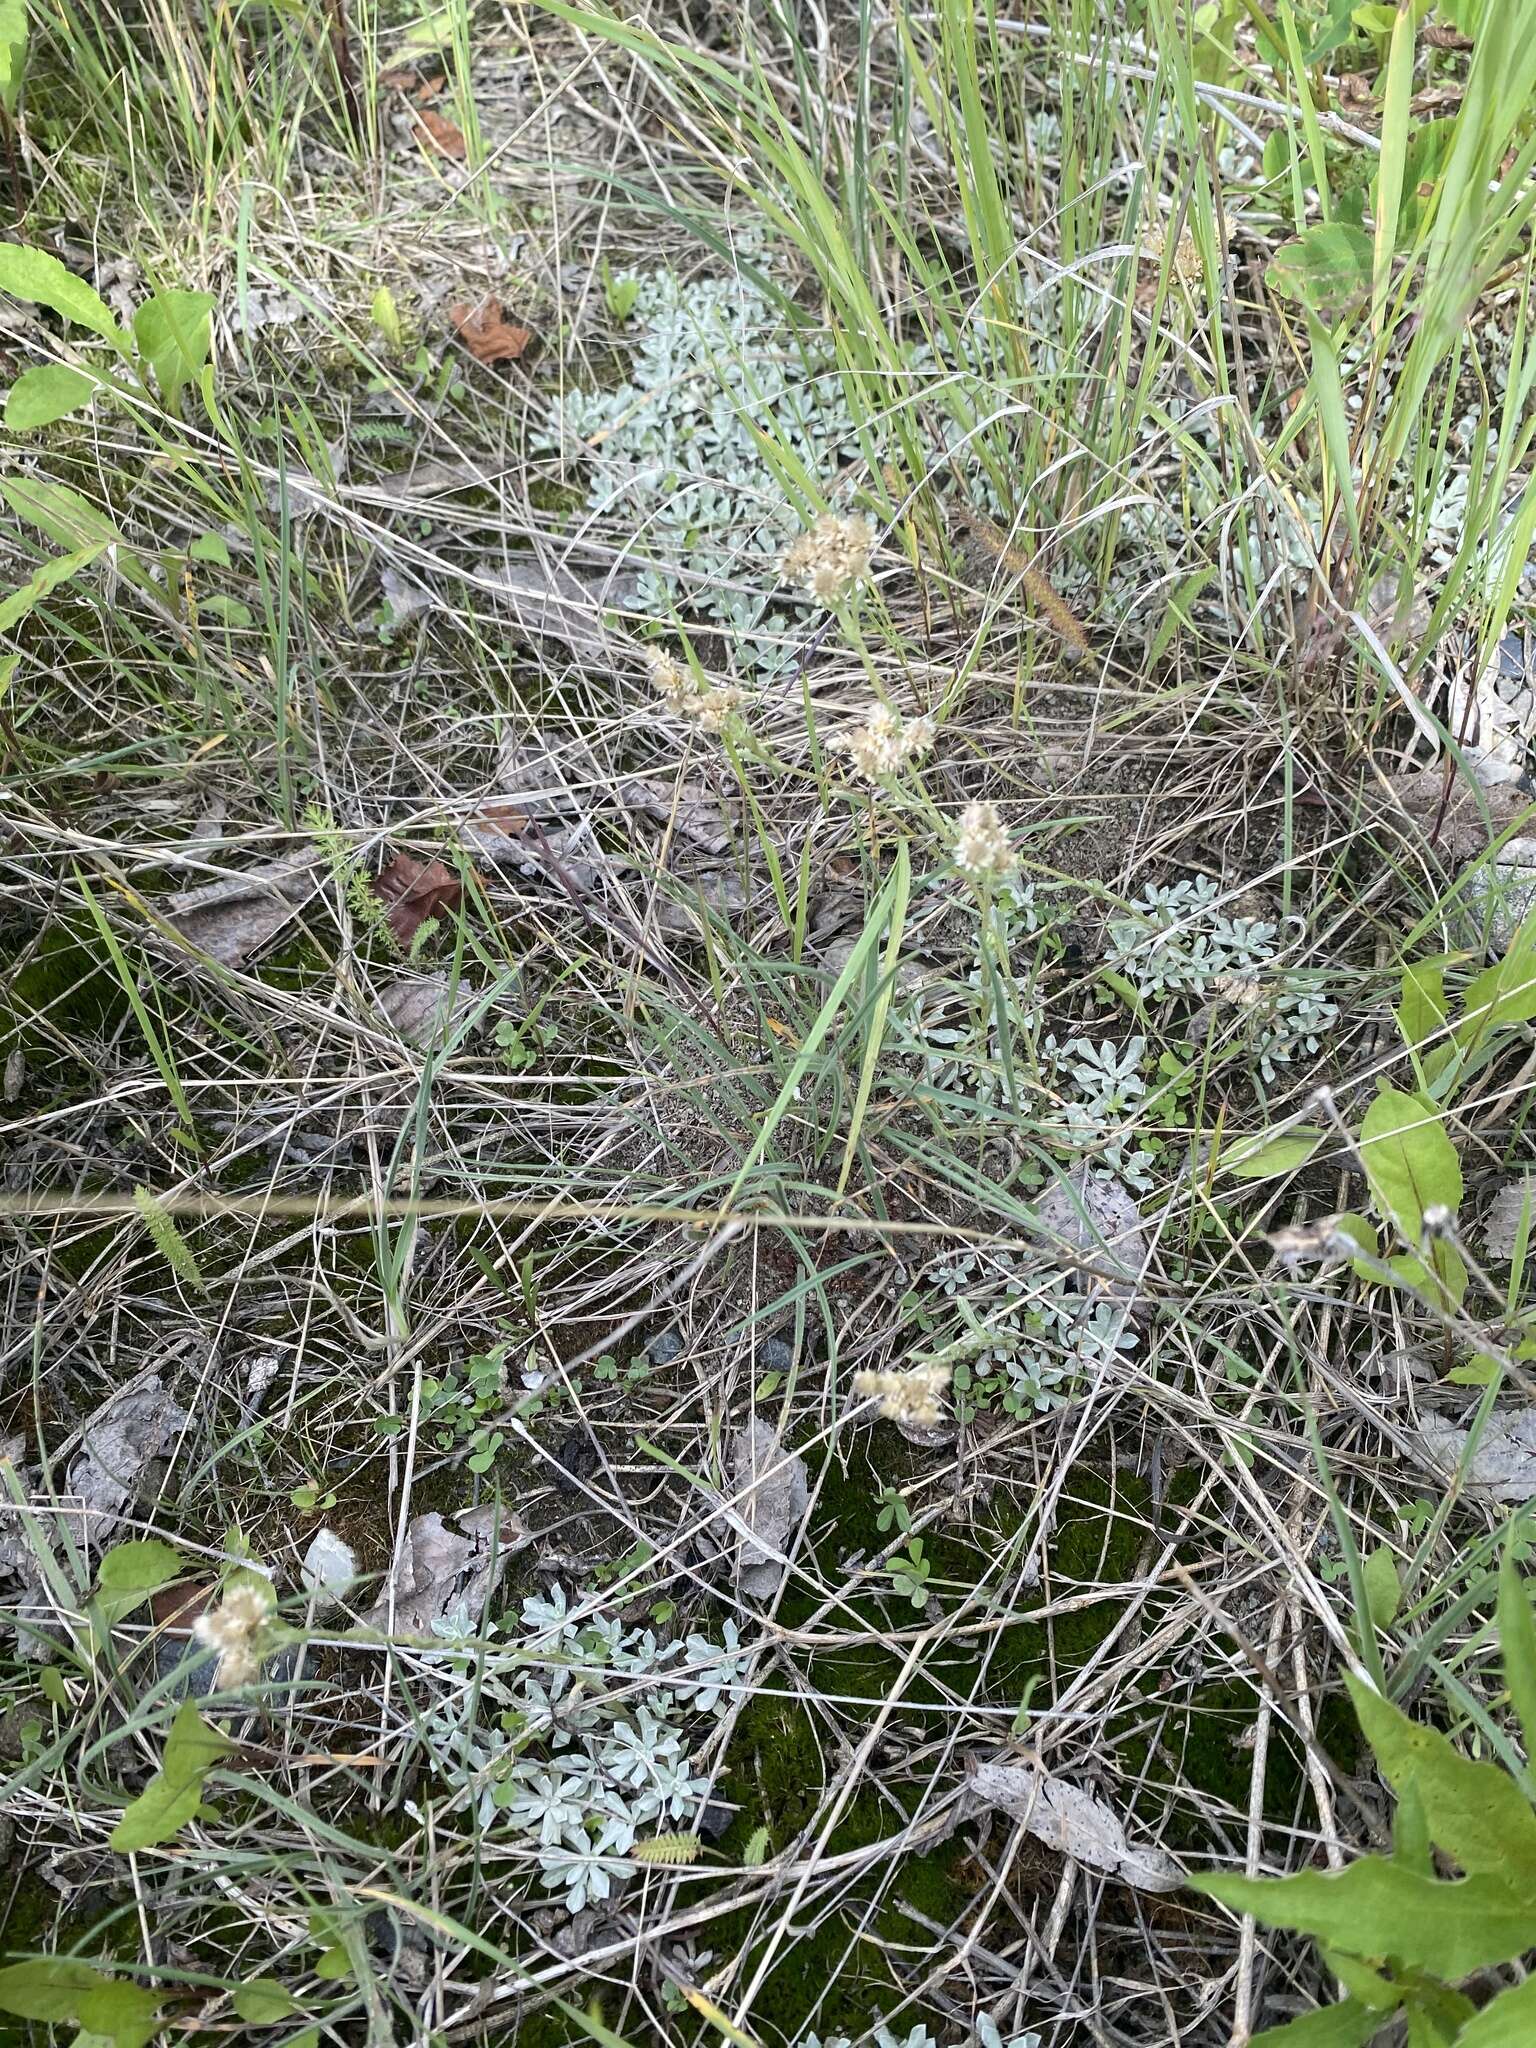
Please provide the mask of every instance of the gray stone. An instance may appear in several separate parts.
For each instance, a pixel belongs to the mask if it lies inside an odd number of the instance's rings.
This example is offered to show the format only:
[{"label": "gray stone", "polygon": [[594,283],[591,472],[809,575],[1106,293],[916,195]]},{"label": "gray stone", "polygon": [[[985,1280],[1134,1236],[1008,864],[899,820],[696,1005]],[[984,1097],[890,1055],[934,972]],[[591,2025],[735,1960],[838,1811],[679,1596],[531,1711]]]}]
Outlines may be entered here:
[{"label": "gray stone", "polygon": [[341,1596],[358,1577],[358,1560],[352,1547],[328,1527],[322,1527],[314,1535],[302,1561],[300,1575],[305,1588],[312,1593]]}]

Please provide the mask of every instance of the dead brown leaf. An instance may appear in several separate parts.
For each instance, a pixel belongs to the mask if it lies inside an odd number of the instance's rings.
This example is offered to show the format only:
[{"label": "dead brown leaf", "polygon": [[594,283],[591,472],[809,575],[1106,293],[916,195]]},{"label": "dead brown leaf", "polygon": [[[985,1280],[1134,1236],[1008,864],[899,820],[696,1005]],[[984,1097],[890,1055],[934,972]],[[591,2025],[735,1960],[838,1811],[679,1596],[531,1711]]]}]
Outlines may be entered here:
[{"label": "dead brown leaf", "polygon": [[531,330],[507,321],[500,300],[491,297],[474,307],[467,302],[453,302],[448,309],[448,317],[469,352],[478,361],[485,364],[520,359],[532,339]]},{"label": "dead brown leaf", "polygon": [[379,83],[382,88],[407,94],[419,104],[436,97],[446,87],[446,76],[440,72],[424,73],[412,65],[396,66],[380,75]]},{"label": "dead brown leaf", "polygon": [[426,921],[456,910],[462,898],[462,884],[458,875],[437,858],[424,863],[405,851],[399,852],[372,882],[373,891],[387,907],[387,919],[391,932],[402,947],[408,947]]},{"label": "dead brown leaf", "polygon": [[466,154],[465,137],[457,125],[428,106],[421,106],[417,114],[417,138],[430,146],[445,158],[455,161],[462,161]]}]

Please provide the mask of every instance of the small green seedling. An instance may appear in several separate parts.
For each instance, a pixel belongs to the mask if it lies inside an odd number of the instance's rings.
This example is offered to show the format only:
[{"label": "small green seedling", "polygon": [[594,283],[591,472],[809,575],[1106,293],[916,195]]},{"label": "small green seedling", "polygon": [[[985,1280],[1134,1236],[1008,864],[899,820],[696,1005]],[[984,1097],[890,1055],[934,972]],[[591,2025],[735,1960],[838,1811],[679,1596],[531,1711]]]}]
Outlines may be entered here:
[{"label": "small green seedling", "polygon": [[889,1560],[887,1567],[898,1595],[909,1600],[912,1606],[919,1609],[925,1607],[929,1596],[927,1588],[932,1569],[931,1561],[925,1557],[923,1539],[914,1536],[910,1541],[906,1551],[898,1553]]}]

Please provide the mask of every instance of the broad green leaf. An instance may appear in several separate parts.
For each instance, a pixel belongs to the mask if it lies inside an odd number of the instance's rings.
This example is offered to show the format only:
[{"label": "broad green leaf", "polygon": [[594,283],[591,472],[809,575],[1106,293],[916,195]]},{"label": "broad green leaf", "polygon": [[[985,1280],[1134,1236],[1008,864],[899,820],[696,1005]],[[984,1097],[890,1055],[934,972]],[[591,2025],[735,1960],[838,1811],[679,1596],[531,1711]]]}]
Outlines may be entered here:
[{"label": "broad green leaf", "polygon": [[1385,1262],[1402,1285],[1443,1306],[1445,1296],[1458,1303],[1464,1298],[1467,1282],[1465,1264],[1453,1246],[1442,1242],[1435,1245],[1433,1252],[1434,1273],[1416,1254],[1395,1255]]},{"label": "broad green leaf", "polygon": [[1410,1782],[1401,1789],[1392,1822],[1393,1858],[1404,1867],[1421,1876],[1430,1877],[1434,1875],[1433,1845],[1424,1811],[1423,1803],[1415,1786]]},{"label": "broad green leaf", "polygon": [[134,1540],[116,1544],[102,1556],[98,1570],[98,1599],[109,1620],[119,1620],[155,1592],[182,1576],[187,1569],[183,1559],[170,1546],[157,1540]]},{"label": "broad green leaf", "polygon": [[1220,1170],[1237,1178],[1252,1179],[1275,1177],[1294,1171],[1306,1162],[1322,1141],[1324,1133],[1317,1128],[1296,1128],[1270,1136],[1262,1133],[1241,1142],[1222,1154],[1218,1164]]},{"label": "broad green leaf", "polygon": [[0,494],[17,516],[40,529],[49,540],[69,550],[93,546],[105,547],[116,544],[120,538],[118,526],[89,500],[71,488],[34,477],[17,477],[0,482]]},{"label": "broad green leaf", "polygon": [[271,2025],[288,2017],[301,2009],[288,1991],[277,1979],[265,1977],[251,1980],[238,1988],[233,1995],[233,2008],[238,2017],[253,2025]]},{"label": "broad green leaf", "polygon": [[[1392,1221],[1408,1244],[1416,1248],[1422,1239],[1425,1210],[1440,1204],[1454,1214],[1462,1197],[1462,1178],[1459,1158],[1434,1104],[1424,1096],[1383,1088],[1367,1112],[1362,1125],[1360,1150],[1367,1177],[1377,1208]],[[1451,1246],[1438,1242],[1431,1250],[1435,1270],[1456,1301],[1465,1289],[1465,1271],[1461,1270],[1459,1290],[1455,1268],[1460,1265]]]},{"label": "broad green leaf", "polygon": [[14,116],[18,105],[25,66],[28,37],[27,0],[0,0],[0,107],[7,115]]},{"label": "broad green leaf", "polygon": [[1500,1378],[1503,1368],[1499,1360],[1491,1354],[1477,1353],[1468,1363],[1453,1368],[1443,1376],[1448,1384],[1485,1387],[1491,1385]]},{"label": "broad green leaf", "polygon": [[13,432],[23,432],[49,425],[84,407],[102,386],[102,381],[64,364],[46,364],[25,371],[11,387],[7,395],[4,418],[6,428]]},{"label": "broad green leaf", "polygon": [[231,567],[231,558],[228,545],[222,536],[214,532],[206,532],[195,538],[189,546],[188,552],[191,559],[200,562],[225,567]]},{"label": "broad green leaf", "polygon": [[1388,1546],[1380,1545],[1363,1559],[1363,1576],[1371,1623],[1379,1630],[1389,1627],[1395,1619],[1401,1605],[1402,1589],[1395,1557]]},{"label": "broad green leaf", "polygon": [[1536,1945],[1536,1901],[1520,1898],[1498,1879],[1483,1873],[1444,1883],[1415,1874],[1397,1862],[1368,1855],[1338,1872],[1304,1871],[1278,1881],[1226,1875],[1191,1877],[1191,1884],[1237,1912],[1251,1914],[1264,1924],[1292,1929],[1335,1943],[1365,1957],[1394,1957],[1407,1965],[1455,1981],[1493,1964],[1508,1961]]},{"label": "broad green leaf", "polygon": [[1371,292],[1374,249],[1371,238],[1360,229],[1339,221],[1314,226],[1278,249],[1266,271],[1266,283],[1279,296],[1296,301],[1324,319],[1337,316],[1360,304]]},{"label": "broad green leaf", "polygon": [[53,1956],[15,1964],[0,1970],[0,2009],[22,2018],[53,2024],[72,2022],[86,2032],[113,2041],[117,2048],[142,2048],[157,2030],[163,1993],[112,1977],[77,1958]]},{"label": "broad green leaf", "polygon": [[1456,2048],[1529,2048],[1536,2039],[1536,1975],[1521,1984],[1504,1990],[1462,2027],[1455,2037]]},{"label": "broad green leaf", "polygon": [[207,293],[168,290],[157,293],[134,316],[134,334],[141,360],[152,369],[162,399],[169,408],[176,408],[181,390],[196,379],[208,357],[213,297]]},{"label": "broad green leaf", "polygon": [[1362,2048],[1383,2025],[1383,2015],[1351,1998],[1301,2017],[1252,2037],[1250,2048]]},{"label": "broad green leaf", "polygon": [[32,609],[55,589],[75,576],[103,551],[100,543],[93,543],[68,555],[53,558],[41,565],[29,582],[0,602],[0,633],[11,631]]},{"label": "broad green leaf", "polygon": [[323,1950],[312,1966],[315,1975],[325,1981],[346,1981],[352,1974],[352,1964],[346,1949],[340,1945]]},{"label": "broad green leaf", "polygon": [[1410,1051],[1419,1051],[1444,1034],[1447,1017],[1443,961],[1436,959],[1410,963],[1403,970],[1400,1002],[1394,1015],[1405,1044]]},{"label": "broad green leaf", "polygon": [[0,289],[26,302],[45,305],[72,321],[108,339],[120,350],[126,350],[127,338],[104,301],[94,289],[70,272],[59,259],[39,249],[5,242],[0,245]]},{"label": "broad green leaf", "polygon": [[1464,1005],[1464,1021],[1456,1028],[1455,1039],[1459,1046],[1480,1049],[1500,1027],[1529,1020],[1536,1015],[1536,935],[1528,931],[1528,919],[1502,959],[1479,975],[1468,985]]},{"label": "broad green leaf", "polygon": [[382,335],[391,350],[399,354],[403,347],[403,330],[395,299],[387,286],[381,285],[374,294],[370,308],[372,322]]},{"label": "broad green leaf", "polygon": [[204,1722],[190,1700],[179,1709],[166,1744],[162,1769],[129,1805],[109,1838],[111,1847],[125,1853],[166,1842],[199,1813],[204,1775],[232,1746],[221,1733]]},{"label": "broad green leaf", "polygon": [[[1464,1759],[1443,1734],[1427,1725],[1410,1720],[1399,1708],[1348,1674],[1346,1680],[1362,1730],[1375,1753],[1378,1769],[1395,1791],[1410,1783],[1419,1797],[1430,1839],[1471,1875],[1488,1874],[1529,1889],[1536,1914],[1536,1816],[1513,1777],[1500,1766]],[[1359,1944],[1349,1940],[1344,1944],[1358,1952]],[[1451,1971],[1438,1973],[1456,1977],[1467,1973]]]},{"label": "broad green leaf", "polygon": [[1501,1562],[1496,1614],[1506,1684],[1523,1733],[1527,1759],[1536,1758],[1536,1620],[1532,1617],[1530,1591],[1516,1561],[1512,1547],[1507,1545]]}]

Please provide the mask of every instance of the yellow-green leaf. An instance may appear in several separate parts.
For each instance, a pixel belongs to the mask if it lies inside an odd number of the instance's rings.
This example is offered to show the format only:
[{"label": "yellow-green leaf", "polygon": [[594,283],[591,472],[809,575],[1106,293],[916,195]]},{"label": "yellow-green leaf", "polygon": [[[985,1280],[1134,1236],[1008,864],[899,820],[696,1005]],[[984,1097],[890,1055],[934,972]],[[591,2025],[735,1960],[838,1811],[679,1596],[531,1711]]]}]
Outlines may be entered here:
[{"label": "yellow-green leaf", "polygon": [[[1346,1679],[1360,1725],[1375,1754],[1379,1770],[1394,1790],[1411,1783],[1420,1801],[1431,1840],[1470,1874],[1495,1876],[1530,1893],[1536,1913],[1536,1816],[1514,1778],[1499,1765],[1474,1762],[1460,1755],[1446,1737],[1424,1723],[1415,1722],[1379,1694],[1346,1673]],[[1358,1953],[1358,1943],[1346,1943]]]},{"label": "yellow-green leaf", "polygon": [[205,1774],[232,1746],[220,1732],[204,1722],[190,1700],[179,1709],[166,1744],[162,1769],[130,1804],[109,1838],[112,1847],[125,1853],[168,1841],[199,1812]]},{"label": "yellow-green leaf", "polygon": [[1276,1177],[1294,1171],[1306,1162],[1322,1141],[1324,1133],[1317,1128],[1301,1127],[1272,1134],[1261,1133],[1241,1141],[1222,1154],[1219,1161],[1219,1170],[1236,1178],[1255,1179]]},{"label": "yellow-green leaf", "polygon": [[0,603],[0,633],[9,631],[52,591],[75,576],[103,551],[101,544],[97,543],[79,549],[68,555],[53,558],[43,563],[28,582]]},{"label": "yellow-green leaf", "polygon": [[1366,1856],[1337,1872],[1303,1871],[1283,1879],[1250,1879],[1233,1874],[1192,1876],[1189,1883],[1237,1912],[1249,1913],[1266,1925],[1287,1928],[1335,1943],[1367,1958],[1391,1958],[1455,1982],[1482,1968],[1517,1957],[1536,1944],[1536,1901],[1516,1894],[1501,1880],[1484,1872],[1447,1883],[1423,1876],[1385,1858]]},{"label": "yellow-green leaf", "polygon": [[270,2025],[289,2017],[301,2008],[282,1983],[271,1977],[262,1977],[245,1982],[234,1993],[232,2001],[234,2011],[238,2017],[253,2025]]},{"label": "yellow-green leaf", "polygon": [[0,2009],[20,2017],[50,2024],[73,2023],[86,2033],[113,2041],[115,2048],[142,2048],[158,2029],[163,1993],[108,1975],[79,1959],[54,1955],[18,1963],[0,1970]]},{"label": "yellow-green leaf", "polygon": [[5,425],[11,432],[25,432],[49,425],[84,407],[101,387],[101,381],[65,364],[45,364],[25,371],[10,388],[5,405]]},{"label": "yellow-green leaf", "polygon": [[1410,963],[1403,970],[1400,1001],[1395,1016],[1405,1044],[1410,1051],[1421,1051],[1444,1033],[1447,1016],[1443,962],[1436,959]]},{"label": "yellow-green leaf", "polygon": [[15,243],[0,243],[0,289],[25,302],[45,305],[70,320],[110,340],[119,350],[126,349],[127,337],[98,293],[66,268],[59,259],[40,249]]},{"label": "yellow-green leaf", "polygon": [[1395,1619],[1401,1605],[1402,1589],[1396,1561],[1390,1548],[1383,1544],[1372,1550],[1363,1560],[1363,1578],[1371,1622],[1378,1629],[1388,1628]]},{"label": "yellow-green leaf", "polygon": [[178,1552],[159,1540],[133,1540],[116,1544],[102,1556],[98,1570],[98,1600],[108,1620],[117,1620],[129,1613],[154,1592],[182,1577],[186,1568]]},{"label": "yellow-green leaf", "polygon": [[213,297],[206,293],[172,289],[159,292],[137,311],[134,321],[134,335],[141,361],[152,369],[161,397],[168,407],[174,408],[185,385],[195,380],[208,358]]},{"label": "yellow-green leaf", "polygon": [[1528,2048],[1536,2039],[1536,1975],[1521,1984],[1504,1990],[1462,2027],[1455,2037],[1456,2048]]},{"label": "yellow-green leaf", "polygon": [[0,495],[18,517],[37,527],[49,540],[66,549],[76,550],[91,546],[103,548],[117,543],[121,537],[115,523],[88,499],[70,487],[30,476],[10,478],[0,483]]},{"label": "yellow-green leaf", "polygon": [[1510,1545],[1506,1545],[1501,1564],[1497,1606],[1497,1622],[1506,1683],[1523,1733],[1528,1758],[1536,1754],[1536,1619],[1532,1615],[1530,1593]]},{"label": "yellow-green leaf", "polygon": [[[1360,1144],[1362,1160],[1376,1206],[1415,1251],[1422,1240],[1426,1210],[1439,1205],[1454,1214],[1462,1197],[1462,1177],[1459,1159],[1435,1104],[1426,1097],[1386,1088],[1380,1092],[1363,1119]],[[1435,1244],[1432,1255],[1436,1273],[1452,1298],[1459,1301],[1465,1288],[1465,1271],[1450,1245]],[[1413,1274],[1404,1273],[1410,1284],[1417,1284]]]}]

